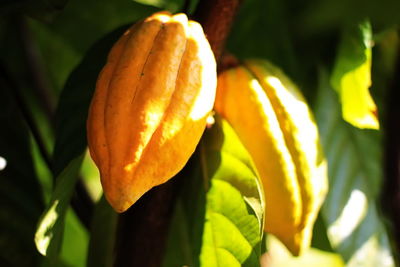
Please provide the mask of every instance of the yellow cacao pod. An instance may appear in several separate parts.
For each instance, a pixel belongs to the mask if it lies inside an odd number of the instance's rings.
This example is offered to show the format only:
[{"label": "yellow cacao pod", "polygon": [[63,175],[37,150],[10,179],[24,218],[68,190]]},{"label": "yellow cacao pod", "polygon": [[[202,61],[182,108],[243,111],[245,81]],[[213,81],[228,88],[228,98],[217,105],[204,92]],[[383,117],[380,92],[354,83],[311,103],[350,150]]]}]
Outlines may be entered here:
[{"label": "yellow cacao pod", "polygon": [[99,75],[89,111],[87,122],[87,137],[90,154],[100,172],[102,186],[107,199],[116,212],[123,212],[154,186],[164,183],[181,170],[195,149],[206,126],[206,120],[212,109],[215,100],[216,80],[216,65],[213,53],[200,25],[196,22],[188,20],[185,14],[172,15],[166,12],[159,12],[134,25],[124,33],[111,49],[106,64]]},{"label": "yellow cacao pod", "polygon": [[221,73],[218,78],[217,95],[214,108],[232,125],[244,145],[249,152],[259,176],[262,182],[265,194],[265,231],[273,234],[279,238],[294,255],[300,255],[305,248],[310,246],[313,226],[327,191],[328,186],[326,164],[320,145],[318,130],[310,110],[306,102],[298,89],[279,69],[267,61],[257,60],[251,60]]}]

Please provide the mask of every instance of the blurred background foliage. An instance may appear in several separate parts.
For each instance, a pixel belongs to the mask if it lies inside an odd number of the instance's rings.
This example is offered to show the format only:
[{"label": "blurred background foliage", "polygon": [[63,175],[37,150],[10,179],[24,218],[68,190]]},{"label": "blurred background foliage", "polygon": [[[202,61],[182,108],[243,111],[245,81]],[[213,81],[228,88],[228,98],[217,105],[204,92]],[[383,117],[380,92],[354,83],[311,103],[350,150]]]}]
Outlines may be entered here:
[{"label": "blurred background foliage", "polygon": [[[5,165],[0,170],[0,266],[102,266],[109,266],[116,216],[103,199],[98,202],[94,214],[104,225],[93,222],[89,230],[68,204],[73,192],[65,199],[61,224],[48,225],[48,234],[59,233],[57,256],[53,259],[43,257],[35,247],[34,236],[41,215],[52,200],[57,199],[55,179],[73,159],[85,153],[86,145],[84,124],[88,105],[97,74],[103,65],[108,50],[124,28],[160,9],[166,9],[172,12],[182,11],[186,4],[184,0],[85,0],[20,0],[0,2],[0,156]],[[330,191],[314,230],[313,249],[303,257],[293,259],[274,237],[265,237],[263,241],[250,238],[253,233],[238,222],[235,226],[249,241],[237,246],[247,247],[249,255],[235,254],[236,260],[243,258],[243,265],[258,266],[254,258],[267,250],[261,261],[270,266],[322,266],[393,266],[398,254],[391,249],[390,225],[380,212],[378,200],[383,177],[382,159],[384,130],[360,130],[342,120],[340,99],[331,87],[330,80],[343,31],[369,18],[372,28],[372,83],[371,92],[378,107],[379,122],[384,123],[385,99],[389,83],[393,77],[395,60],[399,45],[398,31],[400,2],[395,0],[348,1],[342,0],[244,0],[227,43],[227,50],[241,59],[255,57],[268,59],[280,67],[299,85],[314,111],[322,138],[322,142],[329,164]],[[201,243],[207,232],[204,217],[210,209],[216,209],[215,199],[220,188],[229,187],[237,198],[235,204],[246,207],[239,216],[248,216],[251,226],[260,224],[257,202],[246,200],[246,189],[239,185],[246,182],[229,174],[229,166],[236,168],[238,163],[232,158],[215,167],[215,157],[226,158],[212,152],[213,142],[205,140],[204,146],[210,155],[206,158],[208,166],[214,166],[209,172],[213,190],[199,193],[197,187],[186,185],[185,193],[179,196],[172,223],[164,265],[189,264],[208,266],[197,257],[208,257],[207,250]],[[86,154],[80,173],[93,201],[100,200],[101,192],[97,170]],[[202,162],[191,159],[193,181],[201,182]],[[220,147],[233,138],[232,134],[224,128],[225,140],[220,142]],[[242,177],[251,176],[251,171],[245,168],[246,159],[240,158],[243,164]],[[194,11],[197,1],[193,0],[186,7],[190,13]],[[214,218],[211,223],[218,228],[225,225]],[[73,188],[77,179],[70,179],[68,188]],[[199,199],[185,202],[189,196],[197,195]],[[227,238],[222,230],[221,243]],[[199,212],[190,213],[194,206]],[[196,152],[194,158],[202,155]]]}]

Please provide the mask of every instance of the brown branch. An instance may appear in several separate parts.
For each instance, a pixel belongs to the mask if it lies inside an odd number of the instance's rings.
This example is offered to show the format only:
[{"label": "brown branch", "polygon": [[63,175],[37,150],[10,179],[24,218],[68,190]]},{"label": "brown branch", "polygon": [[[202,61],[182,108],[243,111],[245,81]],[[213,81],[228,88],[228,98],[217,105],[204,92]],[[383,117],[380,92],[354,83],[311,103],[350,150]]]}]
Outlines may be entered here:
[{"label": "brown branch", "polygon": [[[138,266],[157,267],[162,264],[169,225],[180,183],[180,179],[186,178],[183,170],[177,176],[166,183],[152,189],[148,192],[125,213],[120,215],[119,219],[114,258],[114,267],[120,266],[133,267]],[[194,18],[201,23],[216,57],[218,63],[225,45],[225,40],[228,35],[230,28],[239,5],[239,0],[201,0],[198,5]]]},{"label": "brown branch", "polygon": [[199,4],[193,17],[196,21],[200,22],[203,27],[205,33],[213,51],[217,62],[219,62],[222,54],[225,47],[225,43],[228,36],[238,9],[241,2],[240,0],[202,0]]},{"label": "brown branch", "polygon": [[126,212],[120,215],[118,225],[116,246],[115,247],[115,257],[114,266],[137,266],[156,267],[161,266],[168,234],[169,223],[172,216],[173,210],[178,188],[179,178],[175,178],[160,186],[154,188],[148,192],[141,198]]}]

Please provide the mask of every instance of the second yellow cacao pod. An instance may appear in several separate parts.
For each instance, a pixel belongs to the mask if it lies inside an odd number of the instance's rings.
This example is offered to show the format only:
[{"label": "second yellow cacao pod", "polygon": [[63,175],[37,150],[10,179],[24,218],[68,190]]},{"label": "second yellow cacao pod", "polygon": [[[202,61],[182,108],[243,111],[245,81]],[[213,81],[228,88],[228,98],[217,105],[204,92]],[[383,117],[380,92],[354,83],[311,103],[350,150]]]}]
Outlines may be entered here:
[{"label": "second yellow cacao pod", "polygon": [[118,212],[123,212],[135,202],[147,191],[153,187],[165,182],[182,169],[193,152],[206,126],[206,120],[210,113],[215,99],[216,79],[216,63],[209,44],[200,25],[196,22],[188,20],[185,14],[172,15],[166,12],[159,12],[132,26],[115,44],[109,54],[107,62],[99,75],[95,91],[89,110],[87,125],[87,135],[90,154],[99,169],[104,193],[111,206]]},{"label": "second yellow cacao pod", "polygon": [[318,131],[308,106],[300,92],[292,82],[277,68],[268,62],[260,60],[252,60],[223,72],[219,75],[215,108],[233,127],[250,154],[264,187],[266,207],[265,214],[265,231],[276,235],[294,255],[299,255],[305,248],[310,247],[313,225],[327,191],[328,186],[325,161],[320,148]]}]

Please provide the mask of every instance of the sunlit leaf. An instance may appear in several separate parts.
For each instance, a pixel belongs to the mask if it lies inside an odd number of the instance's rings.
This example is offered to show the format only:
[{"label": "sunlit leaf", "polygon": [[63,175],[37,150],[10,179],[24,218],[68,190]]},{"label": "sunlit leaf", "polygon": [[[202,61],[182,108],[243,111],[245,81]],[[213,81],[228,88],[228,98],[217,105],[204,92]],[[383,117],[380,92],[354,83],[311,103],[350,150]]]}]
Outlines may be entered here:
[{"label": "sunlit leaf", "polygon": [[85,227],[81,223],[71,208],[68,208],[65,217],[65,226],[62,245],[60,256],[61,260],[70,266],[77,267],[86,267],[86,262],[89,240],[89,235]]},{"label": "sunlit leaf", "polygon": [[335,94],[331,89],[326,74],[322,72],[316,111],[316,116],[320,131],[324,150],[328,160],[330,190],[322,210],[323,217],[328,229],[328,236],[334,250],[340,253],[349,266],[394,266],[393,258],[390,251],[388,236],[383,224],[382,219],[378,212],[376,202],[380,192],[382,175],[381,156],[381,133],[374,131],[364,131],[350,126],[343,121],[341,115],[340,105]]},{"label": "sunlit leaf", "polygon": [[97,167],[92,159],[88,150],[87,151],[82,165],[81,172],[81,177],[84,178],[85,183],[89,194],[92,199],[97,202],[101,197],[103,192],[101,182],[99,178],[99,171]]},{"label": "sunlit leaf", "polygon": [[175,217],[172,226],[169,241],[169,252],[164,266],[179,266],[185,264],[191,266],[259,266],[259,260],[261,249],[261,240],[263,225],[263,215],[264,205],[261,190],[256,177],[251,167],[251,163],[245,150],[230,126],[225,122],[217,120],[217,124],[207,132],[195,155],[189,164],[189,170],[186,174],[191,176],[183,188],[181,198],[177,205]]},{"label": "sunlit leaf", "polygon": [[371,71],[372,49],[372,33],[371,26],[368,21],[365,21],[354,28],[346,30],[343,35],[342,40],[339,46],[336,62],[333,71],[331,81],[334,88],[339,94],[342,105],[342,111],[344,120],[359,128],[379,129],[379,122],[377,116],[377,108],[369,92],[369,88],[371,85]]},{"label": "sunlit leaf", "polygon": [[35,241],[37,249],[41,254],[47,256],[52,261],[57,262],[62,242],[65,222],[65,216],[77,179],[78,175],[83,159],[83,154],[70,162],[66,168],[59,175],[56,180],[56,185],[51,200],[40,221],[35,236]]}]

